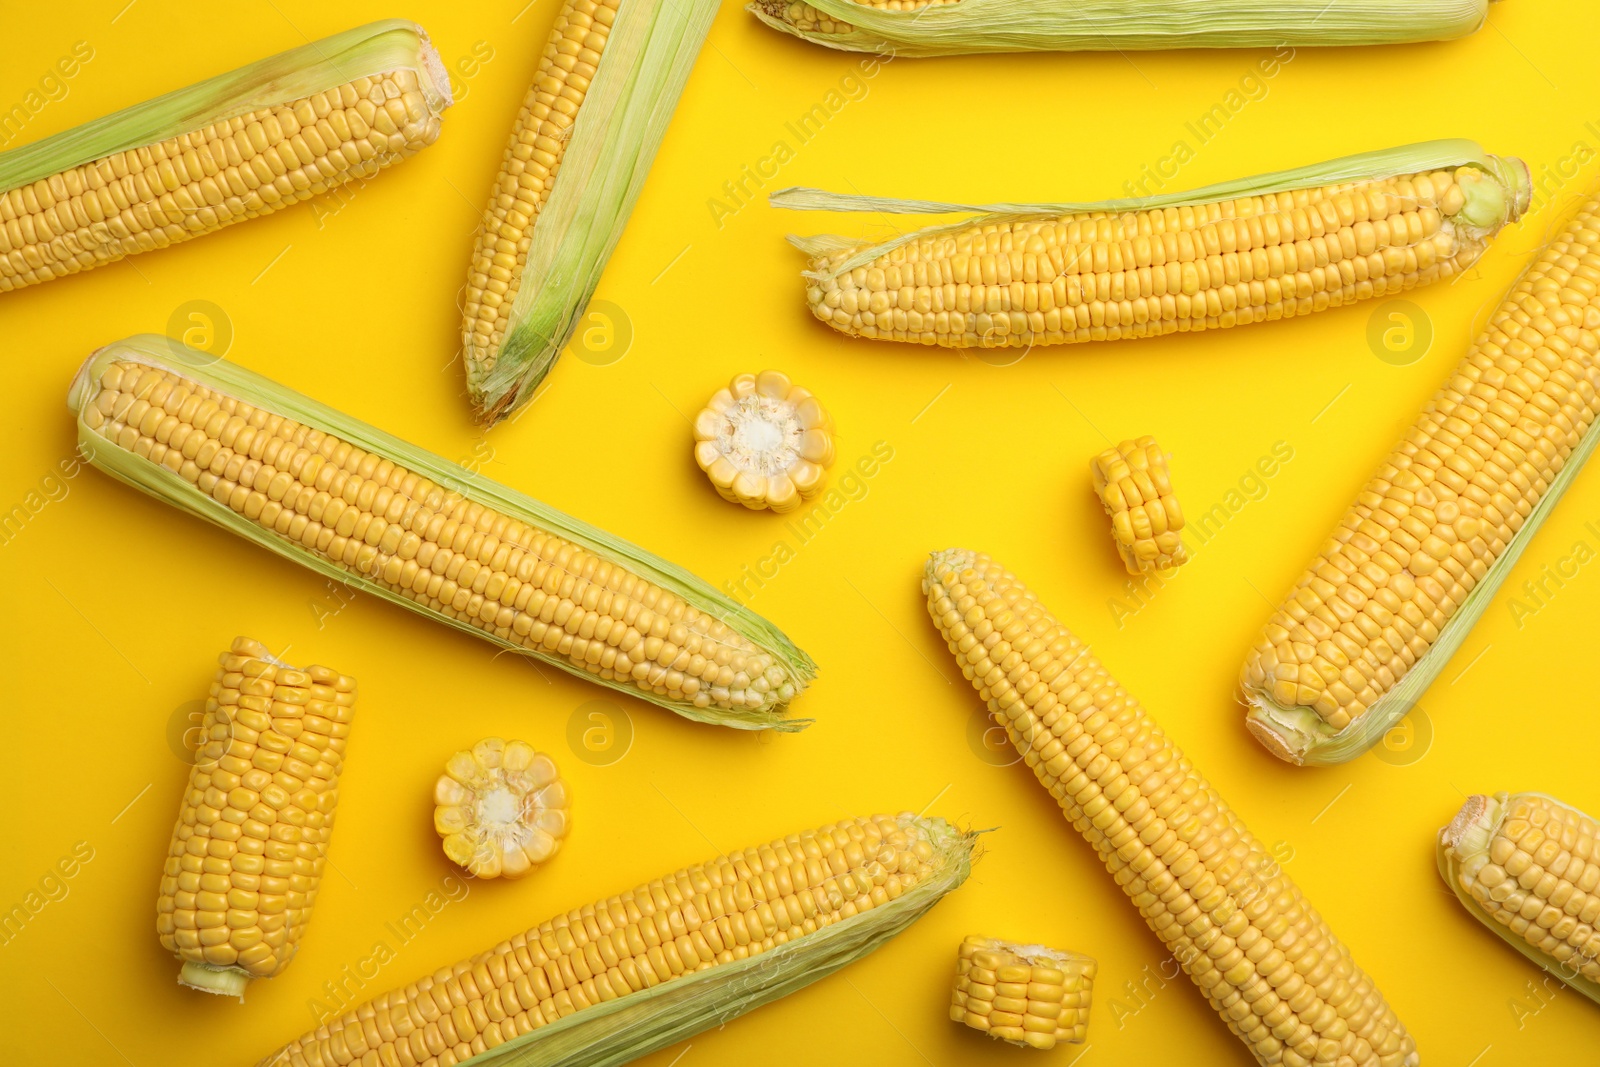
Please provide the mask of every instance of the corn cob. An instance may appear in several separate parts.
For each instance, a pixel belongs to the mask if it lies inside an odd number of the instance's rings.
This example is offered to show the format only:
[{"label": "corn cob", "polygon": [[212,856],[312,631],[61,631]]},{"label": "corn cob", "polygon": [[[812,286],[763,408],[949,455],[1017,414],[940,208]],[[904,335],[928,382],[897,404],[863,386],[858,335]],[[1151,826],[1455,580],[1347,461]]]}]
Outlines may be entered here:
[{"label": "corn cob", "polygon": [[735,376],[729,387],[719,390],[699,413],[693,424],[696,460],[723,498],[756,510],[790,511],[822,490],[825,469],[833,463],[834,449],[831,420],[816,398],[805,388],[794,386],[786,375],[772,370]]},{"label": "corn cob", "polygon": [[1499,585],[1593,450],[1600,360],[1600,196],[1588,201],[1523,274],[1450,377],[1368,484],[1252,646],[1241,672],[1249,729],[1271,753],[1297,764],[1324,764],[1348,760],[1364,752],[1406,713],[1455,652]]},{"label": "corn cob", "polygon": [[103,471],[352,588],[370,593],[696,720],[749,729],[799,729],[806,721],[782,718],[788,703],[814,675],[814,664],[774,627],[681,569],[521,495],[227,362],[219,362],[165,338],[142,336],[101,349],[82,366],[69,394],[83,450]]},{"label": "corn cob", "polygon": [[1188,560],[1180,534],[1186,522],[1171,487],[1166,455],[1151,436],[1125,441],[1096,455],[1090,463],[1094,489],[1112,522],[1114,541],[1126,568],[1132,574],[1175,568]]},{"label": "corn cob", "polygon": [[1475,262],[1502,226],[1521,217],[1531,192],[1523,163],[1485,155],[1471,142],[1445,141],[1394,149],[1177,194],[1087,204],[959,205],[784,190],[772,195],[773,205],[807,210],[880,211],[892,214],[981,212],[976,220],[916,231],[877,245],[835,236],[789,239],[811,257],[806,297],[814,316],[847,335],[958,348],[1004,348],[1156,336],[1300,316],[1449,279]]},{"label": "corn cob", "polygon": [[1210,785],[1080,641],[1051,615],[1020,582],[986,555],[951,548],[930,557],[923,586],[932,620],[1011,741],[1187,973],[1261,1064],[1340,1064],[1352,1067],[1414,1067],[1419,1062],[1413,1041],[1374,985],[1297,888]]},{"label": "corn cob", "polygon": [[1200,5],[1190,0],[1020,0],[753,0],[746,9],[772,28],[829,48],[886,54],[895,58],[988,52],[1133,50],[1146,49],[1365,45],[1453,39],[1473,33],[1485,23],[1489,0],[1417,0],[1399,5],[1387,0],[1215,0]]},{"label": "corn cob", "polygon": [[462,343],[470,398],[479,419],[492,425],[529,401],[578,324],[636,200],[693,63],[717,9],[716,0],[565,0],[513,129],[487,206],[468,277],[463,305]]},{"label": "corn cob", "polygon": [[35,143],[0,154],[0,293],[88,269],[154,248],[161,248],[309,199],[348,181],[363,179],[433,143],[439,134],[441,113],[451,102],[447,76],[420,26],[389,19],[342,33],[160,97]]},{"label": "corn cob", "polygon": [[202,723],[202,737],[164,866],[157,906],[157,929],[162,945],[183,960],[179,984],[211,993],[242,997],[249,980],[280,975],[296,955],[317,894],[338,799],[337,791],[355,695],[355,681],[323,666],[294,669],[273,658],[262,644],[240,637],[221,655]]},{"label": "corn cob", "polygon": [[262,1067],[318,1067],[349,1063],[483,1067],[594,1067],[623,1063],[738,1016],[855,962],[907,927],[968,876],[974,839],[937,819],[905,815],[851,819],[714,859],[554,918],[466,961],[355,1008],[262,1061]]},{"label": "corn cob", "polygon": [[492,737],[480,741],[471,749],[456,752],[446,764],[446,773],[436,781],[434,822],[447,857],[477,878],[520,877],[554,856],[568,830],[568,792],[552,759],[525,742]]},{"label": "corn cob", "polygon": [[971,935],[961,944],[950,1012],[951,1019],[1013,1044],[1047,1051],[1059,1042],[1082,1043],[1085,1039],[1093,979],[1098,969],[1095,959],[1034,945],[1025,945]]},{"label": "corn cob", "polygon": [[1437,852],[1439,872],[1468,911],[1538,966],[1550,972],[1591,999],[1600,1003],[1600,891],[1600,847],[1596,843],[1600,822],[1541,793],[1471,795],[1449,825],[1440,831]]}]

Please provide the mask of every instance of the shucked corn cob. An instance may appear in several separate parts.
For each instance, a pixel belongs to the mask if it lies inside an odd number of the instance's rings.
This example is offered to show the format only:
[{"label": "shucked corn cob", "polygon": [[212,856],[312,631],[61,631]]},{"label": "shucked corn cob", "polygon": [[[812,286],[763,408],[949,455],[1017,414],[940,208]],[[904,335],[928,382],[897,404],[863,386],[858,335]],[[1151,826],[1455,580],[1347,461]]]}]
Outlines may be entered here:
[{"label": "shucked corn cob", "polygon": [[220,658],[202,722],[202,737],[164,867],[157,906],[157,929],[162,945],[184,960],[179,983],[207,992],[241,997],[249,980],[279,975],[296,955],[316,898],[332,827],[356,687],[353,680],[320,665],[298,670],[276,660],[260,643],[241,637]]},{"label": "shucked corn cob", "polygon": [[1494,592],[1596,445],[1597,390],[1600,386],[1600,195],[1588,201],[1523,274],[1453,373],[1359,496],[1249,651],[1241,674],[1250,730],[1270,752],[1294,763],[1337,763],[1363,753],[1409,710],[1456,650]]},{"label": "shucked corn cob", "polygon": [[349,1011],[262,1061],[262,1067],[328,1067],[346,1064],[500,1067],[594,1067],[627,1062],[779,998],[861,958],[904,929],[964,880],[970,869],[974,839],[939,820],[905,815],[851,819],[714,859],[552,919],[487,951]]},{"label": "shucked corn cob", "polygon": [[717,9],[716,0],[565,0],[514,126],[484,216],[465,291],[462,337],[470,398],[481,421],[495,423],[529,400],[575,329],[636,200],[684,84]]},{"label": "shucked corn cob", "polygon": [[1470,796],[1452,822],[1440,831],[1437,854],[1440,873],[1468,911],[1542,969],[1548,970],[1595,1002],[1600,999],[1600,822],[1541,793],[1501,793]]},{"label": "shucked corn cob", "polygon": [[771,370],[736,375],[728,387],[718,390],[694,419],[695,459],[723,498],[756,510],[791,511],[820,491],[835,455],[832,421],[815,396],[780,372]]},{"label": "shucked corn cob", "polygon": [[772,625],[665,561],[227,362],[218,362],[166,338],[146,336],[120,342],[91,355],[74,381],[68,403],[78,417],[80,446],[93,463],[114,476],[343,583],[697,720],[750,729],[798,729],[805,721],[782,718],[787,705],[814,675],[814,664]]},{"label": "shucked corn cob", "polygon": [[1013,1044],[1045,1050],[1053,1048],[1059,1040],[1080,1044],[1085,1040],[1092,985],[1097,969],[1096,961],[1086,956],[1054,950],[1037,945],[1025,945],[971,935],[961,944],[950,1012],[951,1019]]},{"label": "shucked corn cob", "polygon": [[1419,1062],[1414,1043],[1372,982],[1292,882],[1203,777],[1078,639],[1040,604],[1019,580],[986,555],[951,548],[930,557],[923,586],[930,615],[959,663],[1017,749],[1186,972],[1262,1064],[1414,1067]]},{"label": "shucked corn cob", "polygon": [[1476,261],[1499,228],[1521,216],[1531,195],[1526,169],[1519,160],[1486,156],[1471,142],[1432,142],[1177,194],[1088,204],[962,205],[835,195],[787,189],[771,197],[776,206],[814,210],[981,214],[976,220],[921,230],[878,245],[835,236],[790,239],[813,259],[806,273],[808,303],[815,317],[852,336],[963,348],[1025,347],[1193,332],[1303,315],[1451,278]]},{"label": "shucked corn cob", "polygon": [[1489,0],[1337,0],[1206,0],[1073,0],[790,0],[753,0],[746,8],[771,27],[832,48],[907,56],[1050,50],[1119,50],[1180,48],[1362,45],[1450,39],[1473,33],[1485,23]]},{"label": "shucked corn cob", "polygon": [[1096,455],[1090,463],[1094,488],[1112,522],[1114,542],[1129,574],[1175,568],[1188,560],[1180,534],[1186,522],[1171,487],[1166,456],[1152,436],[1125,441]]},{"label": "shucked corn cob", "polygon": [[420,26],[389,19],[335,35],[152,100],[38,142],[0,154],[0,292],[92,268],[145,250],[164,247],[313,197],[347,181],[365,178],[431,144],[439,134],[441,113],[451,102],[447,76]]}]

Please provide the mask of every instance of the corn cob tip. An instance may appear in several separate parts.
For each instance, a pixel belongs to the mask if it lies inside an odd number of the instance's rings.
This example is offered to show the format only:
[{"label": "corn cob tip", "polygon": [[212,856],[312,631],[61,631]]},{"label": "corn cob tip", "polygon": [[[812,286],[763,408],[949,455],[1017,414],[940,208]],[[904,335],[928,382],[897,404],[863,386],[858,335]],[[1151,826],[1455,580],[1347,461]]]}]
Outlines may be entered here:
[{"label": "corn cob tip", "polygon": [[1494,825],[1498,823],[1503,804],[1500,798],[1476,794],[1469,797],[1449,824],[1440,831],[1439,839],[1441,850],[1464,851],[1483,848]]},{"label": "corn cob tip", "polygon": [[422,68],[417,72],[426,78],[429,90],[439,97],[441,111],[455,104],[450,84],[449,74],[437,50],[432,44],[428,34],[419,24],[412,24],[418,38],[418,55]]},{"label": "corn cob tip", "polygon": [[1297,766],[1303,766],[1306,754],[1323,732],[1316,729],[1315,715],[1300,714],[1300,709],[1287,709],[1267,703],[1254,694],[1247,694],[1246,701],[1249,710],[1246,717],[1246,727],[1255,739],[1275,757]]}]

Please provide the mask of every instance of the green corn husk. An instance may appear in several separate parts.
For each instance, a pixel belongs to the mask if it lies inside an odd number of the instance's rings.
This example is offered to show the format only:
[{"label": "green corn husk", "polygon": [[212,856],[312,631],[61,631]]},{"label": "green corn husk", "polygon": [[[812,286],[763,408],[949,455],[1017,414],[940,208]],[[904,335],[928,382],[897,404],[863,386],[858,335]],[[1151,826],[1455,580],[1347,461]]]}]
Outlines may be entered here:
[{"label": "green corn husk", "polygon": [[1533,792],[1512,793],[1498,792],[1492,796],[1476,795],[1470,797],[1450,824],[1440,830],[1436,848],[1436,861],[1440,875],[1469,913],[1534,964],[1596,1003],[1600,1003],[1600,984],[1582,974],[1569,963],[1546,955],[1491,916],[1461,884],[1461,873],[1469,866],[1481,867],[1488,859],[1489,845],[1507,817],[1515,801],[1525,798],[1536,798],[1548,801],[1586,820],[1592,817],[1545,794]]},{"label": "green corn husk", "polygon": [[[1274,700],[1271,693],[1242,682],[1242,695],[1247,707],[1246,726],[1267,749],[1280,758],[1297,765],[1322,766],[1345,762],[1362,755],[1408,714],[1458,650],[1474,625],[1488,608],[1496,592],[1600,443],[1600,418],[1592,422],[1518,530],[1440,630],[1437,637],[1410,668],[1387,692],[1341,730],[1330,726],[1314,709],[1304,706],[1286,707]],[[1600,382],[1600,366],[1591,358],[1591,378]],[[1515,296],[1520,279],[1509,288],[1504,308]],[[1532,261],[1529,269],[1543,257],[1543,252]]]},{"label": "green corn husk", "polygon": [[692,67],[717,12],[718,0],[622,0],[593,79],[571,132],[551,195],[539,213],[502,346],[491,361],[467,361],[468,394],[478,418],[491,426],[527,403],[553,366],[581,318],[638,197]]},{"label": "green corn husk", "polygon": [[[891,900],[744,959],[717,964],[577,1011],[462,1061],[460,1067],[616,1067],[710,1029],[800,989],[862,959],[907,928],[968,877],[975,855],[976,835],[956,829],[941,819],[901,814],[899,824],[932,846],[936,872]],[[295,1044],[262,1061],[260,1067],[285,1067],[305,1061],[294,1057]]]},{"label": "green corn husk", "polygon": [[1455,39],[1471,34],[1485,25],[1489,0],[1151,0],[958,0],[907,10],[891,10],[846,0],[754,0],[746,9],[770,27],[820,45],[841,50],[913,57],[993,52],[1146,50],[1186,48],[1299,47],[1369,45]]},{"label": "green corn husk", "polygon": [[[784,718],[787,705],[815,675],[815,663],[771,623],[728,598],[692,574],[629,543],[572,518],[525,495],[341,413],[237,365],[200,353],[168,338],[142,334],[99,349],[78,369],[67,402],[77,417],[79,447],[90,462],[108,474],[178,508],[198,516],[327,577],[482,638],[515,653],[531,656],[584,679],[659,705],[692,720],[741,729],[795,731],[811,720]],[[761,708],[702,706],[649,692],[629,682],[604,679],[542,650],[534,651],[411,600],[351,567],[325,559],[286,536],[238,514],[171,470],[110,441],[87,423],[84,413],[107,366],[123,360],[162,368],[260,408],[332,435],[521,522],[556,535],[681,598],[724,623],[770,657],[785,679]]]},{"label": "green corn husk", "polygon": [[[405,69],[415,73],[435,123],[452,102],[447,73],[420,25],[392,18],[354,28],[144,102],[55,135],[0,154],[0,196],[109,155],[147,146],[256,111],[285,104],[360,79]],[[111,219],[56,238],[94,249],[125,235]],[[315,194],[316,190],[296,190],[296,195],[269,202],[253,191],[238,197],[247,216],[266,213]],[[208,232],[203,218],[208,206],[203,203],[185,208],[184,226],[196,234]],[[397,159],[379,156],[365,168],[373,172]]]},{"label": "green corn husk", "polygon": [[791,187],[769,194],[771,206],[790,210],[875,213],[893,215],[964,214],[976,217],[907,233],[863,247],[862,239],[832,234],[788,237],[790,243],[807,255],[817,257],[854,249],[853,255],[824,269],[804,272],[809,279],[835,278],[865,265],[910,242],[932,235],[991,223],[1079,214],[1133,212],[1201,204],[1342,183],[1381,179],[1446,168],[1477,167],[1496,180],[1492,183],[1480,183],[1483,200],[1462,210],[1472,224],[1490,233],[1519,218],[1531,200],[1531,182],[1526,164],[1516,158],[1489,155],[1473,140],[1444,139],[1358,154],[1293,169],[1232,180],[1195,189],[1135,198],[1114,198],[1101,201],[971,204],[837,194],[811,188]]}]

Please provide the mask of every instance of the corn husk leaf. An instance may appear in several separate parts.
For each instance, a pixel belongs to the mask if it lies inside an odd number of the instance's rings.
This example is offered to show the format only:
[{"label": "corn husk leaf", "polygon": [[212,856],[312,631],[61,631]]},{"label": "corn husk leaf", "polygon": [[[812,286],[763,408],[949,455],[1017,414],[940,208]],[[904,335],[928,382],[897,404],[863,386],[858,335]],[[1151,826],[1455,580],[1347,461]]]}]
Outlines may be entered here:
[{"label": "corn husk leaf", "polygon": [[718,965],[585,1009],[465,1061],[461,1067],[615,1067],[708,1030],[804,987],[867,956],[916,921],[968,877],[974,857],[976,834],[960,831],[938,818],[902,816],[902,823],[917,823],[927,831],[943,870],[886,903],[746,959]]},{"label": "corn husk leaf", "polygon": [[696,721],[743,729],[799,730],[811,720],[784,718],[784,704],[763,710],[702,708],[649,693],[625,683],[604,680],[563,660],[516,645],[410,600],[358,572],[305,550],[299,543],[240,516],[169,469],[108,442],[85,422],[81,412],[94,395],[102,372],[112,362],[133,361],[167,369],[265,409],[326,432],[528,524],[553,533],[676,594],[732,627],[784,665],[799,691],[816,673],[815,663],[770,622],[743,607],[682,568],[522,494],[289,389],[236,364],[219,360],[164,337],[142,334],[99,349],[78,369],[67,402],[78,418],[79,447],[91,463],[117,479],[356,590],[363,591],[503,647],[550,664],[586,680],[656,704]]},{"label": "corn husk leaf", "polygon": [[1585,819],[1590,816],[1545,794],[1531,792],[1515,793],[1500,792],[1493,795],[1470,798],[1454,821],[1440,831],[1436,851],[1436,862],[1441,876],[1468,912],[1534,964],[1595,1002],[1600,1004],[1600,984],[1538,950],[1491,916],[1461,886],[1460,873],[1474,858],[1486,858],[1489,845],[1505,818],[1512,802],[1519,798],[1542,798]]},{"label": "corn husk leaf", "polygon": [[963,214],[977,217],[911,232],[862,247],[863,240],[832,234],[788,238],[791,244],[812,257],[853,249],[859,251],[825,270],[804,272],[808,278],[836,277],[868,264],[904,244],[933,235],[991,223],[1100,212],[1131,212],[1192,205],[1342,183],[1382,179],[1425,171],[1470,166],[1484,170],[1505,192],[1505,202],[1496,218],[1492,204],[1483,219],[1490,231],[1521,216],[1531,198],[1531,184],[1526,166],[1517,158],[1492,156],[1471,140],[1449,138],[1353,155],[1298,168],[1227,181],[1195,189],[1135,198],[1115,198],[1100,201],[972,204],[886,198],[833,193],[809,188],[785,188],[769,195],[773,207],[795,210],[841,212],[869,212],[892,215]]},{"label": "corn husk leaf", "polygon": [[490,366],[467,364],[469,395],[483,422],[496,423],[530,400],[572,335],[633,209],[692,67],[717,12],[717,0],[622,0],[592,83],[580,109],[550,197],[539,214],[501,348]]},{"label": "corn husk leaf", "polygon": [[820,45],[842,50],[912,57],[991,52],[1139,50],[1186,48],[1305,47],[1385,44],[1452,39],[1472,34],[1486,22],[1489,0],[1149,0],[963,0],[908,10],[888,10],[846,0],[805,0],[814,11],[849,28],[844,33],[801,28],[793,19],[794,0],[754,0],[746,8],[766,25]]},{"label": "corn husk leaf", "polygon": [[55,135],[0,154],[0,191],[18,188],[110,154],[148,145],[247,113],[291,101],[361,78],[398,70],[414,70],[433,110],[442,111],[452,103],[447,74],[422,27],[409,21],[389,19],[354,28],[144,102]]}]

